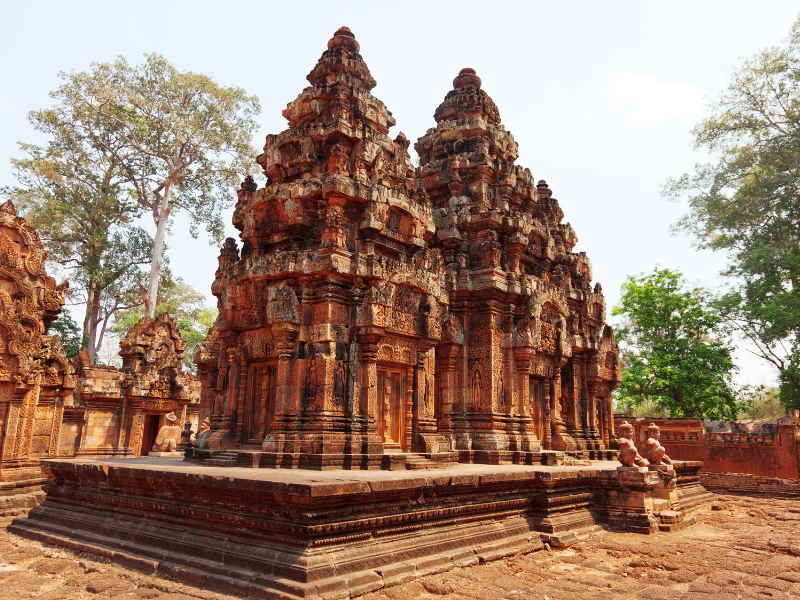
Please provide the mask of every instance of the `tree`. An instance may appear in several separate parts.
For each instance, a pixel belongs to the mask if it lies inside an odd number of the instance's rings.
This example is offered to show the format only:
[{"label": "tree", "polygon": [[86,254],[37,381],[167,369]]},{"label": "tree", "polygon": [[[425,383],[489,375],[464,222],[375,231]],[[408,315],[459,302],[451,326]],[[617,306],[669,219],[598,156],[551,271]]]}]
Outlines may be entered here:
[{"label": "tree", "polygon": [[800,406],[800,221],[800,21],[798,17],[785,45],[763,49],[751,59],[743,61],[733,73],[728,88],[710,105],[712,115],[698,124],[693,131],[695,148],[710,151],[716,157],[713,162],[696,165],[694,172],[668,181],[663,193],[672,200],[688,199],[689,211],[674,227],[675,231],[693,235],[697,247],[725,252],[730,260],[725,273],[730,279],[730,289],[721,300],[719,307],[734,326],[754,344],[753,353],[770,362],[779,372],[781,402],[786,406]]},{"label": "tree", "polygon": [[251,134],[257,126],[253,118],[260,110],[257,98],[246,94],[240,87],[221,87],[205,75],[178,71],[161,55],[149,54],[142,65],[130,66],[122,56],[112,63],[93,63],[91,72],[61,74],[64,83],[54,95],[65,104],[82,107],[83,116],[92,122],[95,129],[107,133],[112,140],[105,148],[111,152],[124,170],[138,205],[152,214],[156,228],[150,264],[149,280],[145,297],[145,314],[153,316],[156,310],[159,277],[165,245],[165,238],[170,218],[180,210],[186,211],[191,219],[190,233],[196,237],[199,225],[204,225],[213,242],[220,243],[223,235],[221,211],[231,205],[234,198],[233,189],[242,176],[253,169],[255,152],[251,144]]},{"label": "tree", "polygon": [[56,320],[52,322],[48,330],[48,334],[60,336],[61,345],[64,350],[67,357],[72,358],[76,356],[82,347],[82,339],[81,330],[68,312],[64,311]]},{"label": "tree", "polygon": [[[205,304],[205,297],[179,278],[173,279],[168,268],[163,270],[159,287],[159,297],[154,316],[159,316],[164,313],[170,314],[175,320],[183,340],[188,344],[183,359],[184,367],[192,372],[196,368],[193,361],[197,346],[207,335],[217,316],[217,308],[208,308]],[[137,308],[122,311],[111,328],[112,332],[121,337],[125,335],[143,316],[142,312]]]},{"label": "tree", "polygon": [[5,193],[14,200],[27,220],[39,233],[51,261],[62,267],[74,285],[70,290],[71,300],[87,303],[82,338],[92,360],[101,344],[107,326],[118,310],[128,308],[131,300],[137,266],[150,263],[152,240],[142,228],[132,225],[142,211],[126,189],[127,175],[116,155],[120,147],[114,133],[95,128],[93,120],[87,119],[83,107],[63,98],[60,104],[50,109],[31,112],[28,118],[37,130],[51,137],[46,147],[20,143],[20,149],[28,157],[11,160],[20,187],[3,189]]},{"label": "tree", "polygon": [[728,332],[725,320],[706,299],[706,292],[700,288],[689,289],[680,272],[657,268],[651,273],[629,276],[623,285],[621,303],[612,310],[612,315],[623,317],[623,325],[615,330],[622,345],[634,350],[628,367],[624,368],[618,402],[632,401],[637,407],[653,402],[674,416],[720,419],[736,419],[738,401],[730,378],[736,369],[726,337]]}]

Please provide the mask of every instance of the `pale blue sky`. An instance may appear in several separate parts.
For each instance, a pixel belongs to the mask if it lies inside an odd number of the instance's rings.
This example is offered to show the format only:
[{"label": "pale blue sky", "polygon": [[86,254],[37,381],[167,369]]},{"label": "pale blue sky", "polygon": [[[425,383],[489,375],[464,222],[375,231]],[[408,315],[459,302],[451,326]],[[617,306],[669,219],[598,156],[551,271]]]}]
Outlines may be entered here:
[{"label": "pale blue sky", "polygon": [[[689,239],[669,237],[668,227],[685,209],[659,197],[660,186],[668,177],[688,170],[702,157],[690,149],[690,128],[706,114],[703,97],[721,91],[740,57],[749,57],[762,47],[782,42],[800,10],[794,1],[595,2],[340,2],[146,1],[129,2],[5,2],[0,5],[0,53],[0,185],[14,184],[8,159],[17,154],[16,141],[41,142],[26,120],[26,112],[51,104],[47,93],[58,86],[58,70],[85,70],[92,61],[108,61],[121,54],[134,63],[148,52],[160,52],[181,69],[207,73],[220,83],[238,85],[260,98],[262,112],[254,146],[260,150],[266,134],[286,129],[281,110],[307,86],[305,78],[339,25],[350,26],[360,43],[362,54],[378,84],[372,92],[387,104],[397,120],[391,136],[403,131],[412,142],[435,124],[432,115],[461,67],[474,67],[500,110],[502,120],[520,145],[520,164],[531,169],[535,179],[546,179],[579,237],[578,250],[586,250],[593,263],[595,280],[602,283],[610,310],[627,275],[650,270],[657,264],[682,269],[691,281],[715,288],[724,257],[693,251]],[[208,296],[219,253],[204,239],[192,240],[184,223],[178,221],[168,242],[172,270]],[[770,383],[773,372],[741,354],[742,382]]]}]

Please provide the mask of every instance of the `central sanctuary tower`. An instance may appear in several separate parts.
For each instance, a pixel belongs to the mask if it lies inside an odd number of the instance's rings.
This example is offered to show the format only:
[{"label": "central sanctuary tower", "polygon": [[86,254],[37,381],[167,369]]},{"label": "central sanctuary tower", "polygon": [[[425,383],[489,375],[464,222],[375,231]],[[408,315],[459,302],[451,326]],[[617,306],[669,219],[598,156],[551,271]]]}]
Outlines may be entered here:
[{"label": "central sanctuary tower", "polygon": [[437,125],[415,144],[421,167],[411,166],[406,135],[388,136],[395,121],[385,105],[370,93],[376,84],[348,27],[339,28],[308,78],[310,85],[283,111],[290,128],[268,137],[259,161],[269,180],[261,190],[249,176],[242,184],[232,222],[240,230],[241,248],[230,238],[224,243],[212,292],[218,297],[219,317],[196,357],[203,386],[202,415],[210,419],[211,432],[193,452],[194,458],[220,464],[327,469],[425,468],[455,462],[539,464],[543,450],[569,451],[585,458],[605,458],[614,432],[610,393],[619,382],[618,351],[610,328],[604,324],[605,304],[598,284],[592,290],[590,265],[585,253],[572,253],[577,238],[544,180],[535,185],[531,172],[516,165],[517,144],[501,123],[498,110],[473,69],[463,69],[435,115]]}]

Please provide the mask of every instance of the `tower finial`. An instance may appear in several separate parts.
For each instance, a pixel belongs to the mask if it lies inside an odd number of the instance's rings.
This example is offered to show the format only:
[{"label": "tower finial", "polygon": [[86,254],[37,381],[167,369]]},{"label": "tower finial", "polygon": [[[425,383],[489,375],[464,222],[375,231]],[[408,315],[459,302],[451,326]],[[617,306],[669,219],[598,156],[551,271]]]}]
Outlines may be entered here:
[{"label": "tower finial", "polygon": [[463,87],[471,87],[480,88],[482,81],[477,75],[475,69],[471,68],[462,68],[459,74],[453,81],[453,86],[455,90]]}]

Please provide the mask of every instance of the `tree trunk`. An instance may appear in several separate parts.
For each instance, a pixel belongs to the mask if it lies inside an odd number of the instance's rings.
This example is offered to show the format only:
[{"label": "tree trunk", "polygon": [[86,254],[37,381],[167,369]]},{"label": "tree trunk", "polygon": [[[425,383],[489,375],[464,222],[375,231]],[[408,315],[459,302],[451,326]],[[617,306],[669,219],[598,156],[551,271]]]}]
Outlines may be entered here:
[{"label": "tree trunk", "polygon": [[99,309],[99,292],[91,281],[87,287],[86,315],[84,319],[83,328],[83,340],[88,352],[90,360],[94,362],[97,348],[96,343],[96,330],[98,321],[97,316]]},{"label": "tree trunk", "polygon": [[162,263],[162,258],[165,245],[165,239],[166,227],[170,211],[170,207],[169,203],[171,196],[173,186],[172,181],[168,179],[165,185],[159,208],[156,224],[157,228],[154,243],[152,255],[148,289],[145,310],[145,316],[154,317],[156,308],[158,289],[160,271]]}]

